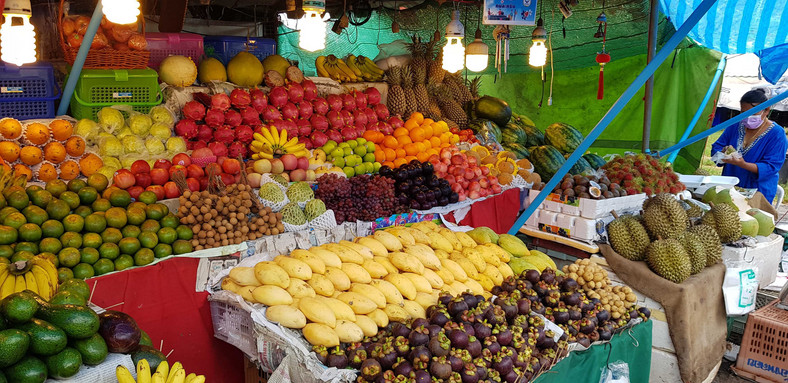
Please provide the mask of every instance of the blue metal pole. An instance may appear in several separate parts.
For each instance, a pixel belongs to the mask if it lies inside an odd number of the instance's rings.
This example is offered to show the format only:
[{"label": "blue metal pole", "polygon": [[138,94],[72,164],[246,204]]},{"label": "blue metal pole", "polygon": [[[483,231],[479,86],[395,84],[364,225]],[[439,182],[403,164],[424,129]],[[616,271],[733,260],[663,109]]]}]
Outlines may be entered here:
[{"label": "blue metal pole", "polygon": [[[724,71],[727,62],[726,55],[723,54],[717,68],[710,86],[707,91],[696,112],[691,121],[685,129],[683,134],[678,142],[682,142],[688,138],[693,128],[698,121],[712,95],[721,76]],[[678,155],[678,151],[674,151],[669,157],[667,161],[669,163],[673,163]]]},{"label": "blue metal pole", "polygon": [[718,131],[725,129],[729,126],[737,124],[746,118],[767,108],[787,98],[788,98],[788,91],[785,92],[773,97],[765,102],[760,104],[753,108],[713,127],[697,135],[678,143],[675,145],[661,151],[655,153],[656,157],[667,155],[665,154],[676,152],[682,148],[704,139]]},{"label": "blue metal pole", "polygon": [[70,102],[72,96],[89,50],[103,17],[102,5],[102,1],[98,1],[95,9],[85,34],[66,83],[64,87],[61,100],[57,110],[57,115],[66,115]]},{"label": "blue metal pole", "polygon": [[564,176],[612,121],[662,63],[672,52],[706,13],[717,0],[703,0],[699,5],[657,54],[652,61],[648,63],[644,69],[624,92],[605,115],[580,144],[556,173],[548,182],[544,188],[510,229],[508,233],[512,235],[516,234],[526,221],[535,211],[544,200],[549,192],[560,182]]}]

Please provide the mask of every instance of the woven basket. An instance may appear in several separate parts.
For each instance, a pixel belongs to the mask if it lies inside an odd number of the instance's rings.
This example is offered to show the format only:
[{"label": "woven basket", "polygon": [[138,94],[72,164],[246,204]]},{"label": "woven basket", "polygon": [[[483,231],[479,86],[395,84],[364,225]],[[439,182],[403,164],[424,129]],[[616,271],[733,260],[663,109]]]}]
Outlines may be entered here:
[{"label": "woven basket", "polygon": [[[145,50],[141,51],[134,50],[124,51],[117,50],[111,47],[100,49],[92,49],[89,51],[83,66],[84,69],[143,69],[147,68],[150,57],[150,51]],[[61,48],[64,54],[64,58],[68,64],[73,65],[75,61],[79,48],[72,47],[67,44],[62,32],[63,31],[64,7],[64,0],[60,0],[57,20],[58,26],[58,36]],[[140,15],[139,24],[144,37],[144,18]]]}]

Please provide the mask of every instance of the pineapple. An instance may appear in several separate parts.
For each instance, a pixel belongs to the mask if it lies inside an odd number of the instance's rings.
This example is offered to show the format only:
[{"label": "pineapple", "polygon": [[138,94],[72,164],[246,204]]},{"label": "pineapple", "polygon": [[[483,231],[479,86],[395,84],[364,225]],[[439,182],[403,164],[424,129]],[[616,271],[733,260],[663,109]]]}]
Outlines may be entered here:
[{"label": "pineapple", "polygon": [[455,99],[450,88],[445,86],[441,87],[434,88],[434,93],[435,99],[440,107],[442,114],[442,118],[450,120],[457,124],[459,128],[463,129],[467,127],[468,117],[463,109],[461,104]]},{"label": "pineapple", "polygon": [[[428,76],[428,80],[430,84],[438,85],[442,83],[447,72],[442,68],[442,55],[439,49],[435,58],[429,63]],[[428,56],[435,56],[434,51],[428,52]],[[434,41],[433,46],[434,48]]]},{"label": "pineapple", "polygon": [[401,74],[402,84],[402,88],[404,92],[406,105],[404,117],[408,117],[414,112],[418,111],[418,106],[416,102],[416,98],[415,93],[413,87],[413,79],[412,72],[409,66],[403,66]]},{"label": "pineapple", "polygon": [[393,66],[387,71],[386,76],[389,87],[388,91],[387,104],[388,108],[392,114],[397,114],[401,116],[405,116],[407,105],[405,92],[401,86],[401,67],[397,66]]},{"label": "pineapple", "polygon": [[472,100],[478,100],[480,96],[479,91],[479,90],[481,83],[481,78],[482,77],[478,76],[471,80],[469,87],[468,87],[472,97]]},{"label": "pineapple", "polygon": [[[425,86],[426,76],[426,65],[420,65],[415,67],[413,74],[415,84],[413,87],[417,109],[419,112],[426,113],[429,109],[429,104],[430,100],[426,85]],[[410,65],[414,65],[412,61]]]},{"label": "pineapple", "polygon": [[462,105],[474,98],[465,83],[460,74],[447,74],[444,78],[443,84],[448,85],[454,99],[455,100]]},{"label": "pineapple", "polygon": [[433,101],[435,100],[430,100],[428,105],[428,109],[426,115],[436,121],[442,118],[442,113],[440,107],[437,102]]},{"label": "pineapple", "polygon": [[[415,85],[426,80],[426,69],[429,64],[426,55],[426,44],[422,43],[420,37],[414,34],[411,38],[413,42],[406,45],[412,56],[412,61],[409,63],[414,76]],[[424,75],[421,79],[418,77],[420,69],[424,71]]]}]

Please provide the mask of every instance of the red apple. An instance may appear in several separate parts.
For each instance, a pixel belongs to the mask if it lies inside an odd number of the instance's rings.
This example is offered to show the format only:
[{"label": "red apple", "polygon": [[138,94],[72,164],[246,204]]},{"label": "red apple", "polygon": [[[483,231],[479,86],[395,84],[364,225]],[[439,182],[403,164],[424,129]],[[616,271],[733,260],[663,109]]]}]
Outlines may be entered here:
[{"label": "red apple", "polygon": [[127,189],[135,184],[135,178],[131,171],[124,169],[120,169],[114,174],[113,181],[114,185],[122,189]]},{"label": "red apple", "polygon": [[200,181],[196,178],[187,178],[186,180],[189,190],[193,192],[200,191]]},{"label": "red apple", "polygon": [[309,167],[309,161],[307,158],[303,157],[297,159],[297,168],[307,170]]},{"label": "red apple", "polygon": [[291,181],[295,182],[304,181],[306,178],[306,171],[303,169],[299,168],[290,172],[290,177]]},{"label": "red apple", "polygon": [[134,162],[133,162],[131,166],[130,167],[130,171],[135,175],[142,173],[149,173],[151,169],[151,168],[148,162],[144,160],[138,160]]},{"label": "red apple", "polygon": [[275,159],[277,158],[270,160],[271,167],[270,172],[274,174],[280,174],[285,170],[284,165],[281,159]]},{"label": "red apple", "polygon": [[154,164],[153,168],[156,169],[165,169],[165,170],[169,169],[172,165],[172,164],[169,160],[165,159],[158,159]]},{"label": "red apple", "polygon": [[175,165],[181,165],[185,167],[188,167],[192,163],[191,159],[187,154],[183,153],[177,153],[172,159],[172,164]]},{"label": "red apple", "polygon": [[221,177],[222,182],[226,185],[230,185],[235,183],[235,178],[233,175],[226,173],[221,173],[220,177]]},{"label": "red apple", "polygon": [[206,190],[208,186],[208,178],[205,176],[198,178],[199,184],[199,191]]},{"label": "red apple", "polygon": [[204,176],[204,172],[202,168],[198,165],[194,164],[191,164],[186,167],[187,175],[189,177],[194,178],[198,178]]},{"label": "red apple", "polygon": [[155,168],[150,171],[151,182],[155,185],[164,185],[170,178],[168,170],[164,168]]},{"label": "red apple", "polygon": [[181,194],[180,190],[173,180],[165,183],[163,187],[165,192],[165,196],[167,199],[176,198],[180,196]]},{"label": "red apple", "polygon": [[165,199],[165,191],[162,185],[152,185],[148,187],[147,186],[146,191],[150,191],[157,195],[157,199],[158,201]]},{"label": "red apple", "polygon": [[139,196],[144,190],[144,188],[140,186],[133,186],[126,190],[132,198],[136,200]]},{"label": "red apple", "polygon": [[152,184],[152,180],[151,176],[149,172],[144,172],[146,173],[140,173],[135,175],[135,185],[140,187],[144,189]]},{"label": "red apple", "polygon": [[292,154],[286,154],[281,157],[281,160],[284,165],[284,170],[289,171],[296,169],[298,164],[298,161],[296,156]]},{"label": "red apple", "polygon": [[236,159],[227,159],[225,160],[224,160],[221,166],[223,171],[232,175],[234,175],[239,174],[241,169],[241,165],[239,161]]},{"label": "red apple", "polygon": [[183,173],[181,174],[185,177],[186,177],[187,171],[186,172],[186,167],[182,165],[174,165],[168,170],[169,174],[169,179],[173,179],[173,175],[177,172]]}]

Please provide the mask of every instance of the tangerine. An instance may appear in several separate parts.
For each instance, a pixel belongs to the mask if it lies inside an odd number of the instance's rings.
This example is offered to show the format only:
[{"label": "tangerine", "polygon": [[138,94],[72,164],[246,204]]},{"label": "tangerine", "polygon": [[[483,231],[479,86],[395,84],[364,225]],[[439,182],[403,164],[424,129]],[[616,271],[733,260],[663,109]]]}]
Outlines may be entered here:
[{"label": "tangerine", "polygon": [[396,154],[396,158],[400,159],[405,157],[406,155],[406,153],[404,149],[402,148],[398,148],[395,150]]},{"label": "tangerine", "polygon": [[77,177],[80,172],[80,167],[75,161],[69,160],[64,162],[60,166],[60,178],[66,180],[71,180]]},{"label": "tangerine", "polygon": [[56,119],[49,124],[49,127],[52,133],[53,139],[60,141],[64,141],[73,135],[73,127],[71,123],[65,120],[60,119]]},{"label": "tangerine", "polygon": [[383,151],[384,152],[386,161],[390,162],[394,161],[395,158],[396,160],[396,153],[394,149],[388,148],[384,148]]},{"label": "tangerine", "polygon": [[425,139],[425,134],[424,130],[420,127],[413,128],[410,132],[409,136],[413,142],[417,142],[422,141]]},{"label": "tangerine", "polygon": [[407,163],[407,161],[403,158],[397,158],[393,163],[395,168],[397,168]]},{"label": "tangerine", "polygon": [[394,130],[393,135],[395,137],[407,136],[409,133],[408,129],[405,127],[399,127]]},{"label": "tangerine", "polygon": [[415,112],[411,114],[408,120],[416,120],[414,121],[418,124],[421,124],[425,119],[422,113],[418,112]]},{"label": "tangerine", "polygon": [[426,152],[419,152],[416,156],[419,162],[427,162],[429,159],[430,155]]},{"label": "tangerine", "polygon": [[404,123],[404,128],[408,130],[409,131],[419,126],[420,125],[413,120],[409,120]]},{"label": "tangerine", "polygon": [[393,149],[398,147],[399,144],[397,139],[393,136],[387,136],[383,139],[382,143],[384,147]]},{"label": "tangerine", "polygon": [[419,124],[424,125],[429,125],[435,122],[435,121],[429,118],[426,118]]},{"label": "tangerine", "polygon": [[431,146],[431,147],[435,148],[440,147],[441,143],[442,143],[440,137],[438,136],[434,136],[429,139]]},{"label": "tangerine", "polygon": [[404,146],[413,142],[410,137],[407,134],[402,136],[397,137],[398,145],[398,147],[404,147]]},{"label": "tangerine", "polygon": [[49,141],[50,137],[50,132],[48,127],[42,124],[38,123],[32,123],[27,126],[25,133],[25,138],[33,144],[38,145],[42,145]]},{"label": "tangerine", "polygon": [[66,151],[70,156],[79,157],[83,155],[85,151],[85,140],[78,136],[73,136],[67,140],[65,146]]},{"label": "tangerine", "polygon": [[27,181],[28,179],[29,182],[32,177],[32,172],[29,167],[26,166],[21,164],[15,164],[13,168],[15,175],[26,175]]},{"label": "tangerine", "polygon": [[81,169],[82,174],[89,177],[94,174],[104,165],[102,159],[93,153],[90,153],[83,157],[79,161],[79,166]]},{"label": "tangerine", "polygon": [[0,120],[0,133],[4,138],[9,139],[14,139],[19,138],[22,132],[22,128],[21,123],[17,120],[13,118],[4,118]]},{"label": "tangerine", "polygon": [[16,161],[19,157],[20,151],[21,150],[18,143],[11,141],[2,141],[0,144],[0,158],[8,162],[12,162]]},{"label": "tangerine", "polygon": [[375,161],[378,162],[383,162],[386,160],[386,156],[383,150],[378,150],[377,147],[375,153],[374,151]]},{"label": "tangerine", "polygon": [[38,181],[47,182],[58,178],[58,174],[57,170],[53,164],[48,163],[44,163],[38,170],[37,177],[40,180]]},{"label": "tangerine", "polygon": [[420,127],[423,129],[424,133],[424,138],[427,139],[431,138],[432,137],[434,133],[434,129],[431,124],[424,124]]},{"label": "tangerine", "polygon": [[419,153],[419,149],[417,144],[412,143],[404,145],[404,149],[405,151],[407,156],[414,156]]},{"label": "tangerine", "polygon": [[36,146],[26,146],[21,149],[20,154],[20,158],[23,163],[30,166],[35,165],[41,162],[43,158],[43,154],[41,149]]},{"label": "tangerine", "polygon": [[393,162],[391,161],[386,161],[381,164],[383,166],[388,166],[389,168],[393,168],[395,167]]},{"label": "tangerine", "polygon": [[451,134],[449,142],[452,144],[457,144],[460,140],[458,135],[455,134]]},{"label": "tangerine", "polygon": [[44,158],[49,161],[55,164],[58,164],[65,160],[66,154],[66,149],[62,143],[54,141],[47,144],[44,148]]}]

